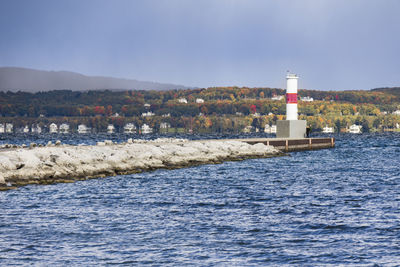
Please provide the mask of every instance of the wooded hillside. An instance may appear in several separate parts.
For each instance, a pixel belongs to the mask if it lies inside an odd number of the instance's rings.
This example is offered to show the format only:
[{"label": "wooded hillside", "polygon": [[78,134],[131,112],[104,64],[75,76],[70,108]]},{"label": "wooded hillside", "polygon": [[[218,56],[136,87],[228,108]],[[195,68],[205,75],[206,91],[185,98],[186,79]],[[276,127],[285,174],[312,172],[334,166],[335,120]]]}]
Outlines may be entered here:
[{"label": "wooded hillside", "polygon": [[[108,123],[113,123],[121,126],[129,120],[138,124],[146,122],[156,128],[162,122],[167,122],[174,126],[209,131],[224,131],[228,129],[237,131],[246,126],[252,125],[261,128],[267,123],[274,124],[277,119],[283,119],[285,114],[285,99],[277,100],[271,100],[275,96],[284,95],[285,90],[274,88],[215,87],[211,88],[161,91],[112,91],[108,90],[79,92],[64,90],[34,93],[18,92],[0,92],[0,121],[13,121],[19,124],[29,123],[41,120],[52,121],[83,121],[99,130],[104,129]],[[299,100],[299,113],[301,118],[306,118],[315,130],[320,130],[326,125],[333,126],[338,130],[354,123],[363,124],[365,130],[389,128],[396,127],[396,123],[400,123],[400,116],[392,115],[393,112],[400,109],[400,88],[386,88],[367,91],[331,91],[299,90],[299,97],[311,97],[315,101],[307,102]],[[253,123],[254,118],[258,118],[257,123]]]}]

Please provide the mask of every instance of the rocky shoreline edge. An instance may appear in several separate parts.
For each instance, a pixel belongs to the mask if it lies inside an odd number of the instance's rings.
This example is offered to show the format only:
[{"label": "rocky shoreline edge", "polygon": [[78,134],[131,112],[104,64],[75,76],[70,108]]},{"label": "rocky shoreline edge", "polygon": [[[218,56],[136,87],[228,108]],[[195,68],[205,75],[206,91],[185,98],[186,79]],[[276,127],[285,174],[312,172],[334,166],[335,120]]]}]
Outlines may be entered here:
[{"label": "rocky shoreline edge", "polygon": [[287,155],[271,146],[267,146],[261,143],[252,145],[243,142],[232,140],[201,140],[191,141],[183,139],[158,139],[150,141],[128,139],[128,142],[116,144],[111,141],[98,142],[97,145],[85,146],[62,145],[61,143],[51,144],[39,147],[32,144],[28,147],[4,148],[0,151],[0,190],[7,190],[30,184],[42,184],[65,183],[96,178],[135,173],[160,169],[174,169],[195,166],[205,164],[217,164],[226,161],[238,161],[253,158],[264,158]]}]

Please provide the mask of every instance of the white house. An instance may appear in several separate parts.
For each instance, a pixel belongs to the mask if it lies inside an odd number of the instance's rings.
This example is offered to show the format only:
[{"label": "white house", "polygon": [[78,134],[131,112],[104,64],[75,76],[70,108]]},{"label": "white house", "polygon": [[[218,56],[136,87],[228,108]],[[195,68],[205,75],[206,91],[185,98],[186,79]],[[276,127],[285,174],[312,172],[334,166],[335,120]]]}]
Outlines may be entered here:
[{"label": "white house", "polygon": [[150,117],[155,115],[156,114],[150,111],[147,112],[141,114],[143,115],[141,116],[146,117]]},{"label": "white house", "polygon": [[147,103],[145,103],[144,106],[146,108],[150,108],[151,105]]},{"label": "white house", "polygon": [[4,133],[5,132],[5,128],[4,124],[0,124],[0,133]]},{"label": "white house", "polygon": [[26,125],[22,130],[23,133],[29,133],[29,127]]},{"label": "white house", "polygon": [[136,126],[132,123],[127,123],[124,127],[124,133],[136,133]]},{"label": "white house", "polygon": [[266,124],[264,130],[265,133],[276,133],[277,129],[277,126],[275,125],[270,126],[269,124]]},{"label": "white house", "polygon": [[111,134],[115,132],[115,128],[114,125],[110,124],[107,126],[107,133]]},{"label": "white house", "polygon": [[362,126],[354,124],[352,125],[351,125],[347,131],[350,133],[352,133],[356,134],[361,133],[361,130]]},{"label": "white house", "polygon": [[187,98],[179,98],[178,101],[179,103],[183,103],[187,104],[188,103],[186,99]]},{"label": "white house", "polygon": [[153,129],[146,124],[143,124],[141,128],[141,133],[143,134],[147,134],[152,133]]},{"label": "white house", "polygon": [[40,134],[42,131],[41,127],[37,124],[36,125],[32,125],[31,131],[33,132],[31,133],[35,133]]},{"label": "white house", "polygon": [[397,110],[392,113],[392,114],[396,115],[400,115],[400,110]]},{"label": "white house", "polygon": [[58,132],[58,128],[57,124],[53,123],[52,122],[49,126],[49,132],[52,133],[56,133]]},{"label": "white house", "polygon": [[278,101],[282,100],[284,97],[283,95],[274,95],[271,99],[271,100]]},{"label": "white house", "polygon": [[329,127],[326,125],[323,129],[322,133],[334,133],[334,128],[333,127]]},{"label": "white house", "polygon": [[300,100],[304,102],[312,102],[315,100],[311,97],[307,96],[305,97],[301,97]]},{"label": "white house", "polygon": [[166,114],[163,114],[162,117],[170,117],[170,113]]},{"label": "white house", "polygon": [[115,128],[114,125],[110,124],[107,126],[107,133],[109,133],[110,134],[115,132]]},{"label": "white house", "polygon": [[79,126],[78,124],[78,133],[81,134],[85,134],[89,133],[90,129],[91,128],[89,128],[85,125],[84,124],[80,124]]},{"label": "white house", "polygon": [[254,129],[254,127],[250,125],[248,126],[247,126],[242,130],[244,134],[245,133],[249,133],[253,131]]},{"label": "white house", "polygon": [[59,129],[60,133],[61,133],[65,134],[69,132],[69,128],[70,128],[69,124],[64,123],[60,125]]},{"label": "white house", "polygon": [[11,123],[6,123],[6,133],[12,133],[13,131],[13,124]]},{"label": "white house", "polygon": [[171,127],[170,123],[166,122],[162,122],[161,124],[160,122],[160,129],[166,129],[171,128]]},{"label": "white house", "polygon": [[201,98],[197,98],[196,101],[196,103],[200,103],[198,104],[203,103],[204,103],[204,100]]}]

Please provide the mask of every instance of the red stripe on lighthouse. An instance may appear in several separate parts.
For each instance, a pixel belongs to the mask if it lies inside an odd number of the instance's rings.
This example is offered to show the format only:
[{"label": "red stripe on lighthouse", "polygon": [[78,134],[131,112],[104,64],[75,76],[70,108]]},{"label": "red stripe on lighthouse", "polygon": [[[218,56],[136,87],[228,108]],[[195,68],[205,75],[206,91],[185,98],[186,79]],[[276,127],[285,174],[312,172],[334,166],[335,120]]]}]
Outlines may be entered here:
[{"label": "red stripe on lighthouse", "polygon": [[289,104],[295,104],[299,103],[297,101],[297,93],[286,93],[286,103]]}]

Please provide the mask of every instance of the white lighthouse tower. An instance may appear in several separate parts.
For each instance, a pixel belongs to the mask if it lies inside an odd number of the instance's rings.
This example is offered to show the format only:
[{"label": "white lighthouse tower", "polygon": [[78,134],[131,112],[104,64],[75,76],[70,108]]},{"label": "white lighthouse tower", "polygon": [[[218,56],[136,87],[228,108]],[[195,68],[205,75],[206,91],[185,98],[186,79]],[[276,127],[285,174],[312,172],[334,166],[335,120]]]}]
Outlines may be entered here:
[{"label": "white lighthouse tower", "polygon": [[286,77],[287,82],[286,99],[286,120],[297,120],[298,118],[297,96],[298,86],[298,77],[296,74],[292,74],[288,73]]},{"label": "white lighthouse tower", "polygon": [[306,120],[298,120],[297,94],[298,88],[298,76],[295,74],[288,73],[286,77],[287,82],[286,97],[286,120],[277,121],[277,138],[304,138],[306,134]]}]

